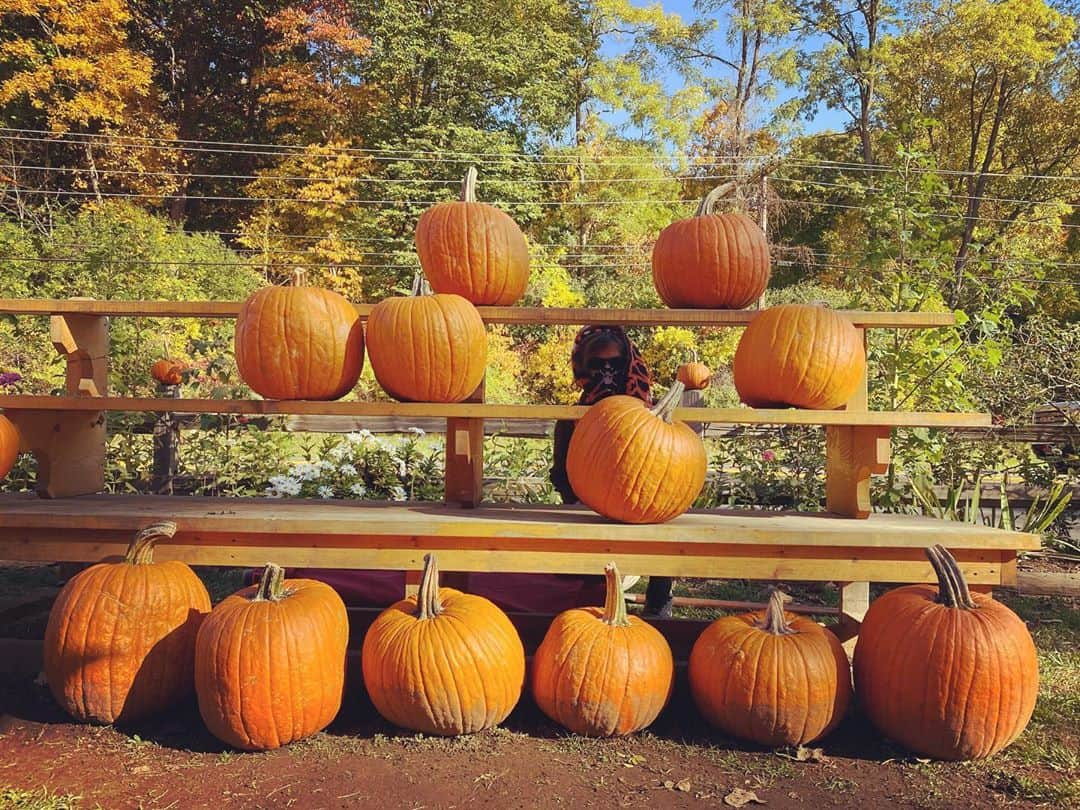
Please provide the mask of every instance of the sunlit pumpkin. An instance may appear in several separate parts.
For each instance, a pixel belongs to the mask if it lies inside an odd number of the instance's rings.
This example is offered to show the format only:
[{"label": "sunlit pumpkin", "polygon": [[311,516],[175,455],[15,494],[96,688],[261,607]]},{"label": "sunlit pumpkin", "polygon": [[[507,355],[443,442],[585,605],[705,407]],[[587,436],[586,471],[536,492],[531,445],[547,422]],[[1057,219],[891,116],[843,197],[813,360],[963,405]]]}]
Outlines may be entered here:
[{"label": "sunlit pumpkin", "polygon": [[1025,623],[1007,607],[986,594],[971,593],[956,560],[941,545],[926,550],[939,582],[937,587],[921,584],[895,588],[873,601],[862,623],[854,655],[855,687],[864,712],[879,731],[917,754],[944,760],[963,760],[990,757],[1014,741],[1024,731],[1035,707],[1039,679],[1036,649]]},{"label": "sunlit pumpkin", "polygon": [[741,400],[754,408],[790,406],[814,409],[835,409],[846,403],[857,390],[865,375],[866,357],[861,333],[849,319],[823,306],[800,304],[786,304],[764,310],[753,318],[742,334],[733,361],[734,383]]},{"label": "sunlit pumpkin", "polygon": [[137,534],[121,562],[96,564],[74,575],[62,589],[51,609],[43,643],[44,672],[51,692],[63,709],[79,720],[107,723],[135,721],[166,709],[191,694],[193,687],[193,664],[196,634],[211,606],[208,591],[189,566],[179,561],[153,562],[154,544],[175,534],[176,525],[165,521],[148,527]]},{"label": "sunlit pumpkin", "polygon": [[0,479],[6,477],[13,467],[18,455],[20,444],[20,434],[14,424],[5,416],[0,413]]},{"label": "sunlit pumpkin", "polygon": [[395,603],[379,615],[368,630],[362,648],[363,679],[369,696],[378,712],[390,722],[410,730],[445,736],[473,733],[492,727],[503,721],[518,703],[523,687],[525,671],[524,651],[520,638],[505,613],[487,599],[438,586],[438,570],[434,555],[427,554],[418,594]]},{"label": "sunlit pumpkin", "polygon": [[182,383],[184,373],[188,368],[183,362],[172,359],[163,358],[155,361],[151,367],[151,374],[154,379],[162,385],[178,385]]},{"label": "sunlit pumpkin", "polygon": [[533,696],[539,708],[550,718],[574,733],[603,737],[629,734],[648,727],[668,702],[674,684],[674,664],[671,649],[660,632],[636,616],[628,616],[620,576],[613,562],[605,568],[607,591],[604,607],[577,608],[563,612],[554,619],[533,659],[531,678]]},{"label": "sunlit pumpkin", "polygon": [[712,374],[711,370],[703,363],[696,361],[680,364],[677,370],[676,379],[684,384],[686,390],[702,390],[708,387]]},{"label": "sunlit pumpkin", "polygon": [[513,219],[502,211],[488,204],[477,202],[475,197],[476,169],[470,166],[463,181],[460,200],[436,204],[423,213],[417,224],[415,239],[421,265],[434,291],[460,295],[476,305],[510,305],[522,298],[529,279],[529,256],[525,237]]},{"label": "sunlit pumpkin", "polygon": [[591,406],[577,424],[570,442],[567,460],[567,471],[572,488],[582,502],[603,516],[627,523],[658,523],[667,521],[685,512],[697,497],[704,485],[707,463],[705,448],[699,435],[682,422],[672,423],[671,416],[681,397],[685,386],[676,380],[664,397],[651,410],[637,397],[619,395],[608,397]]}]

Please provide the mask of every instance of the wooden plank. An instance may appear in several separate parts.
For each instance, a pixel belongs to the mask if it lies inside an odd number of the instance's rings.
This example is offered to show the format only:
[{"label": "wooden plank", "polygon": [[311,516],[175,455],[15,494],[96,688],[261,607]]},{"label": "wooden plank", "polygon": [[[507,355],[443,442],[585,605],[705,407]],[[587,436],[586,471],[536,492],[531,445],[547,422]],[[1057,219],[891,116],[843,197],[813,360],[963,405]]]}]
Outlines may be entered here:
[{"label": "wooden plank", "polygon": [[1018,573],[1013,584],[1020,594],[1035,595],[1060,596],[1066,597],[1080,598],[1080,573],[1072,572],[1025,572]]},{"label": "wooden plank", "polygon": [[[446,419],[446,447],[444,500],[449,504],[454,503],[467,508],[474,508],[480,504],[483,492],[484,418],[454,418]],[[484,380],[480,384],[467,401],[473,403],[482,403],[484,398]]]},{"label": "wooden plank", "polygon": [[[0,410],[102,410],[136,412],[233,413],[269,415],[316,414],[360,417],[371,416],[501,419],[579,419],[585,414],[587,406],[541,405],[508,405],[484,403],[406,403],[396,402],[236,400],[145,398],[107,396],[95,398],[35,395],[0,395]],[[884,427],[978,427],[990,423],[990,415],[979,413],[908,412],[871,411],[867,412],[778,409],[724,408],[676,408],[674,418],[688,421],[751,424],[845,425]]]},{"label": "wooden plank", "polygon": [[[543,308],[482,306],[477,308],[485,322],[496,324],[578,325],[591,324],[634,326],[744,326],[758,314],[759,310]],[[23,315],[42,315],[83,313],[122,316],[231,318],[237,315],[241,302],[225,301],[87,301],[44,299],[0,299],[0,313]],[[858,310],[836,310],[840,314],[849,318],[858,326],[873,328],[929,328],[955,325],[955,318],[950,312],[874,312]],[[373,304],[355,304],[361,318],[367,318]]]},{"label": "wooden plank", "polygon": [[182,532],[229,536],[256,535],[294,535],[329,543],[333,537],[525,538],[670,543],[670,554],[681,554],[696,543],[919,549],[940,543],[950,549],[1036,550],[1042,546],[1040,536],[913,515],[875,514],[865,521],[846,520],[825,514],[740,510],[694,510],[662,525],[615,524],[580,506],[488,504],[472,510],[463,510],[437,503],[399,503],[286,499],[97,495],[42,501],[28,494],[4,494],[0,496],[0,535],[8,541],[25,536],[32,529],[56,529],[79,533],[103,531],[128,535],[156,520],[168,518],[177,522]]}]

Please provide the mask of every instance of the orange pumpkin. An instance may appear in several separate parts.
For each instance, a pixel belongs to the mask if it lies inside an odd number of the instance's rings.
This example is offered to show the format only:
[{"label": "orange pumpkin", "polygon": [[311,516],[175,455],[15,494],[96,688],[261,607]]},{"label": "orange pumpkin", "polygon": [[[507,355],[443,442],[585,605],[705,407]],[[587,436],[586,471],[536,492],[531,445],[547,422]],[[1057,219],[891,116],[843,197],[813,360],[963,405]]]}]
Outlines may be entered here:
[{"label": "orange pumpkin", "polygon": [[434,555],[427,554],[418,595],[401,600],[381,613],[368,630],[362,648],[363,681],[376,710],[388,721],[411,730],[446,736],[472,733],[495,726],[508,716],[520,698],[524,681],[525,659],[521,640],[505,613],[485,598],[438,586],[438,570]]},{"label": "orange pumpkin", "polygon": [[706,476],[707,458],[701,438],[683,422],[671,423],[671,414],[679,401],[685,386],[676,380],[666,395],[651,410],[638,398],[622,395],[610,396],[591,406],[576,425],[568,450],[567,471],[572,488],[582,502],[605,517],[628,523],[660,523],[671,519],[686,511],[701,491]]},{"label": "orange pumpkin", "polygon": [[458,294],[476,305],[512,305],[523,296],[529,277],[529,257],[525,237],[512,218],[497,208],[475,201],[476,169],[470,166],[463,181],[460,200],[437,204],[423,213],[417,224],[415,239],[421,265],[435,292]]},{"label": "orange pumpkin", "polygon": [[65,711],[80,720],[103,723],[128,722],[161,712],[189,695],[193,688],[193,662],[196,634],[211,605],[207,590],[189,566],[180,561],[152,562],[154,543],[175,533],[176,525],[165,521],[148,527],[137,534],[121,563],[99,563],[76,574],[64,585],[51,610],[43,644],[44,672],[52,694]]},{"label": "orange pumpkin", "polygon": [[714,214],[714,208],[718,199],[735,187],[729,183],[715,188],[703,198],[694,217],[677,221],[664,228],[653,247],[652,268],[654,284],[661,298],[671,308],[699,307],[704,308],[741,309],[758,300],[767,287],[770,275],[769,247],[766,236],[752,218],[740,213]]},{"label": "orange pumpkin", "polygon": [[815,409],[835,409],[846,403],[857,390],[865,375],[866,357],[861,332],[846,318],[822,306],[797,304],[789,304],[770,308],[755,316],[743,332],[734,357],[733,368],[735,386],[742,401],[754,408],[788,406]]},{"label": "orange pumpkin", "polygon": [[183,373],[187,370],[187,366],[181,361],[170,359],[159,359],[151,365],[151,374],[154,379],[162,385],[179,385],[183,380]]},{"label": "orange pumpkin", "polygon": [[6,477],[13,467],[18,455],[20,444],[20,435],[16,427],[6,416],[0,414],[0,479]]},{"label": "orange pumpkin", "polygon": [[894,589],[873,601],[862,623],[854,655],[855,686],[865,713],[880,732],[920,755],[946,760],[964,760],[988,757],[1005,748],[1021,734],[1031,717],[1037,699],[1039,677],[1036,649],[1026,625],[1014,612],[987,594],[971,593],[953,556],[940,545],[926,551],[938,579],[938,588],[921,584]]},{"label": "orange pumpkin", "polygon": [[674,664],[671,649],[660,631],[635,616],[628,616],[620,577],[615,564],[605,566],[607,590],[604,606],[568,610],[558,615],[549,628],[533,659],[531,679],[533,696],[540,709],[551,719],[575,733],[591,736],[609,737],[633,733],[649,726],[669,701],[674,681]]},{"label": "orange pumpkin", "polygon": [[235,353],[240,375],[253,390],[268,399],[294,400],[298,399],[327,400],[338,399],[354,387],[362,370],[364,355],[364,341],[362,325],[354,306],[338,293],[313,286],[266,287],[251,294],[241,307],[235,328]]},{"label": "orange pumpkin", "polygon": [[809,743],[829,733],[844,717],[851,699],[851,676],[847,657],[837,637],[810,619],[784,612],[785,595],[775,590],[764,613],[724,617],[710,624],[694,644],[688,664],[689,683],[695,703],[707,721],[729,735],[769,746],[793,746]]},{"label": "orange pumpkin", "polygon": [[326,727],[338,713],[343,695],[349,618],[340,596],[326,583],[305,579],[284,580],[284,569],[271,563],[266,566],[259,584],[241,590],[220,602],[206,619],[198,635],[195,650],[195,682],[200,713],[210,733],[230,745],[245,750],[270,750],[311,735]]},{"label": "orange pumpkin", "polygon": [[424,294],[422,280],[418,278],[413,296],[387,298],[373,307],[367,322],[367,340],[371,364],[378,383],[392,396],[403,401],[438,402],[459,402],[468,398],[479,386],[485,374],[487,354],[486,329],[478,311],[469,301],[456,294]]},{"label": "orange pumpkin", "polygon": [[678,367],[676,377],[678,381],[682,382],[687,390],[702,390],[708,387],[712,374],[711,370],[703,363],[696,361],[682,364]]}]

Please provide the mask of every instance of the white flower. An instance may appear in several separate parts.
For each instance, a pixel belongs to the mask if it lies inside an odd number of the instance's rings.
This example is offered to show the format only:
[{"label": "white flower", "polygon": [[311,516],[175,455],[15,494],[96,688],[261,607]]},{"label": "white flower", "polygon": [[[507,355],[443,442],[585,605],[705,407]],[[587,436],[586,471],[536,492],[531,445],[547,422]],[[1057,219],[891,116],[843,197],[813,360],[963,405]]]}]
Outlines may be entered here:
[{"label": "white flower", "polygon": [[274,476],[269,479],[270,488],[277,489],[282,489],[286,486],[286,482],[293,480],[285,476]]},{"label": "white flower", "polygon": [[390,491],[391,497],[396,501],[406,501],[406,494],[404,489],[399,486],[395,486]]},{"label": "white flower", "polygon": [[353,476],[357,475],[357,469],[352,463],[342,464],[339,468],[340,472],[346,475]]},{"label": "white flower", "polygon": [[319,461],[316,465],[319,470],[323,471],[330,470],[334,468],[334,464],[325,459]]},{"label": "white flower", "polygon": [[363,429],[361,430],[347,435],[347,440],[352,443],[357,444],[367,441],[373,438],[373,434],[367,429]]},{"label": "white flower", "polygon": [[300,494],[301,490],[301,483],[295,479],[279,476],[271,479],[272,489],[276,491],[275,497],[290,496],[294,496]]},{"label": "white flower", "polygon": [[416,426],[408,428],[408,432],[413,434],[417,436],[418,438],[426,435],[425,431],[421,428]]},{"label": "white flower", "polygon": [[339,462],[343,460],[350,452],[349,446],[343,443],[334,446],[327,453],[328,457],[334,461]]},{"label": "white flower", "polygon": [[328,486],[320,486],[317,490],[317,494],[324,499],[329,499],[333,497],[333,490]]},{"label": "white flower", "polygon": [[279,498],[283,497],[283,493],[271,486],[266,489],[264,493],[266,497],[273,498]]},{"label": "white flower", "polygon": [[398,464],[398,476],[403,478],[406,474],[407,470],[406,461],[399,459]]},{"label": "white flower", "polygon": [[350,492],[354,495],[359,498],[363,498],[367,493],[366,486],[362,483],[358,482],[350,486]]},{"label": "white flower", "polygon": [[319,468],[317,465],[310,463],[303,463],[293,467],[289,474],[294,478],[300,481],[309,481],[313,480],[318,476]]}]

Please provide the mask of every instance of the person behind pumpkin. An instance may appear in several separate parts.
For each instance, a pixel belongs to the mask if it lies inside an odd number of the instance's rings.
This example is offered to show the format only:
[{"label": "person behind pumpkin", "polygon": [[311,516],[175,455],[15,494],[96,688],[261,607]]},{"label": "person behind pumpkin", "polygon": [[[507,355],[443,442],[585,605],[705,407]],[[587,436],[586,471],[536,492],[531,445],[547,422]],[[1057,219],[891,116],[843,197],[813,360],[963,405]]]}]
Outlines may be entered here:
[{"label": "person behind pumpkin", "polygon": [[[640,399],[648,406],[652,405],[650,374],[639,352],[622,327],[614,326],[593,325],[583,327],[576,335],[571,355],[571,363],[575,385],[583,390],[578,400],[578,405],[591,405],[611,395],[627,395]],[[567,455],[576,422],[569,420],[560,420],[555,424],[553,453],[554,462],[550,472],[550,480],[565,504],[573,504],[579,501],[570,483],[566,468]],[[646,596],[645,614],[667,617],[671,615],[672,601],[672,578],[654,576],[649,578]]]}]

